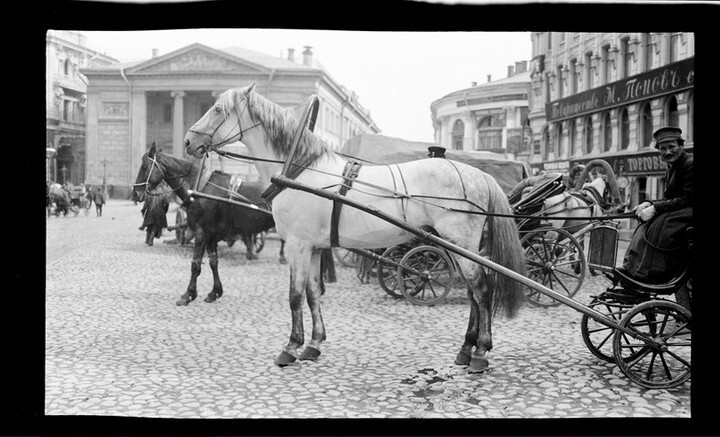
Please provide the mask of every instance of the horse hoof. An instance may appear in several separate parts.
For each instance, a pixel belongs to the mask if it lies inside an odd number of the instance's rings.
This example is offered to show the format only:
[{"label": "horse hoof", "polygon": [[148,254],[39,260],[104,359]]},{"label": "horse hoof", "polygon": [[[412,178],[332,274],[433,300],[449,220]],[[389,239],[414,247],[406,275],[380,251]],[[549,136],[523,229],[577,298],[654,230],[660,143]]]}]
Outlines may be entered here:
[{"label": "horse hoof", "polygon": [[310,360],[314,361],[318,358],[321,353],[319,350],[309,346],[307,346],[302,352],[300,355],[300,359],[303,360]]},{"label": "horse hoof", "polygon": [[279,263],[283,265],[286,264],[287,264],[287,260],[284,258],[280,258],[279,261]]},{"label": "horse hoof", "polygon": [[471,361],[471,357],[470,354],[463,352],[459,352],[456,357],[455,360],[455,364],[458,365],[465,366],[469,365]]},{"label": "horse hoof", "polygon": [[285,351],[282,351],[275,361],[275,365],[282,367],[292,364],[296,361],[296,357],[293,356]]},{"label": "horse hoof", "polygon": [[176,303],[177,306],[186,306],[188,305],[190,301],[186,299],[181,297]]},{"label": "horse hoof", "polygon": [[218,298],[214,295],[211,294],[205,297],[204,302],[209,303],[214,303],[217,299]]},{"label": "horse hoof", "polygon": [[489,368],[489,362],[486,358],[482,357],[473,357],[470,362],[468,369],[468,373],[481,373],[485,371]]}]

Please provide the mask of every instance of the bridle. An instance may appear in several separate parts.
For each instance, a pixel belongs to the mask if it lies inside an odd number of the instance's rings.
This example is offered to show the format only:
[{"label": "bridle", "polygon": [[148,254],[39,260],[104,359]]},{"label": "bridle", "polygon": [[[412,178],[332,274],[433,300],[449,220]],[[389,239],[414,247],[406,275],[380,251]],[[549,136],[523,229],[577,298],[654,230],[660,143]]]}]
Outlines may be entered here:
[{"label": "bridle", "polygon": [[[232,133],[236,126],[238,129],[238,133],[232,135],[218,142],[207,145],[202,145],[197,148],[201,149],[206,154],[228,143],[242,140],[243,133],[260,125],[262,123],[257,123],[246,129],[242,129],[241,116],[245,111],[249,105],[245,105],[241,113],[234,111],[235,117],[237,121],[236,125],[232,127],[231,132]],[[222,121],[210,132],[205,132],[188,129],[188,131],[197,135],[201,135],[208,136],[211,142],[217,131],[225,124],[229,117],[224,117]],[[241,103],[248,98],[244,97],[237,103]]]},{"label": "bridle", "polygon": [[[147,159],[151,162],[151,166],[148,172],[147,178],[145,182],[133,184],[133,192],[137,187],[144,186],[145,188],[144,192],[151,196],[158,196],[162,194],[153,193],[151,189],[149,188],[150,184],[150,180],[154,168],[157,168],[160,172],[162,176],[162,180],[166,181],[176,179],[183,178],[189,174],[190,170],[180,175],[172,176],[167,176],[158,162],[155,156],[151,157],[147,155]],[[176,191],[182,187],[182,183],[181,185],[171,190]]]}]

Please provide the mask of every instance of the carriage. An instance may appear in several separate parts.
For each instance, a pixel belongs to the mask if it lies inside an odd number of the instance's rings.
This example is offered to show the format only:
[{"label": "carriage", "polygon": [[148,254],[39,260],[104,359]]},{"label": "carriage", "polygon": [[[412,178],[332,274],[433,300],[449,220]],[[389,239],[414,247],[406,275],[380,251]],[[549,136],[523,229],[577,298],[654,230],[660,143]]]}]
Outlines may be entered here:
[{"label": "carriage", "polygon": [[[606,272],[613,285],[589,305],[582,304],[527,277],[516,226],[508,226],[513,220],[510,206],[497,183],[468,166],[424,160],[402,164],[403,174],[412,184],[413,192],[395,190],[385,168],[368,169],[357,193],[330,189],[348,185],[346,157],[335,155],[312,139],[300,144],[298,137],[311,135],[305,127],[307,119],[296,120],[281,129],[283,138],[294,138],[292,143],[270,133],[267,126],[289,117],[277,111],[264,111],[253,106],[271,105],[253,92],[254,86],[231,89],[220,96],[217,103],[186,134],[186,151],[196,157],[213,150],[238,127],[252,155],[265,162],[285,161],[282,170],[270,179],[277,188],[293,190],[291,194],[275,199],[281,205],[273,213],[291,247],[290,303],[292,327],[289,341],[275,360],[276,365],[283,367],[301,360],[317,360],[325,337],[325,329],[320,309],[320,296],[324,290],[319,269],[319,249],[336,239],[327,237],[329,211],[340,205],[351,207],[343,209],[347,222],[337,230],[346,248],[379,248],[384,241],[410,241],[409,235],[432,244],[451,254],[467,284],[471,311],[467,331],[454,364],[465,366],[470,373],[482,373],[490,366],[486,354],[492,347],[490,322],[500,304],[512,318],[524,296],[521,287],[529,287],[583,313],[582,336],[593,354],[615,362],[628,379],[646,388],[670,388],[684,383],[691,377],[691,311],[669,299],[682,285],[692,287],[692,256],[688,256],[686,267],[678,277],[665,284],[645,284],[631,278],[615,267],[618,239],[618,227],[603,224],[593,225],[589,235],[589,264]],[[311,311],[313,327],[311,341],[305,346],[301,300],[305,294]],[[486,220],[491,221],[483,254],[478,252],[478,226]],[[416,207],[404,209],[404,202],[422,202],[431,196],[434,208]],[[280,169],[277,165],[266,165],[258,161],[257,168],[267,175]],[[436,223],[435,232],[416,224],[427,220]],[[442,190],[465,197],[437,197]],[[302,168],[300,175],[291,175],[287,170],[293,166]],[[480,273],[472,284],[466,273]],[[612,345],[612,356],[606,352],[609,338]],[[428,173],[434,178],[431,185],[426,183]],[[341,178],[341,184],[327,183]],[[692,238],[687,249],[692,254]]]}]

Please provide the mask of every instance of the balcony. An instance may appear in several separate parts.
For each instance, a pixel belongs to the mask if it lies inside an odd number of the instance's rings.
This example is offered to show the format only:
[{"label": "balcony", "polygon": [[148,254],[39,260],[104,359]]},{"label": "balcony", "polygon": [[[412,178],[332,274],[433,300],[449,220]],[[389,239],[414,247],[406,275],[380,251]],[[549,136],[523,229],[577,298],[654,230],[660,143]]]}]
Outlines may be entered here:
[{"label": "balcony", "polygon": [[60,75],[55,77],[54,81],[54,85],[57,86],[80,93],[86,92],[87,87],[85,83],[78,77],[72,77]]}]

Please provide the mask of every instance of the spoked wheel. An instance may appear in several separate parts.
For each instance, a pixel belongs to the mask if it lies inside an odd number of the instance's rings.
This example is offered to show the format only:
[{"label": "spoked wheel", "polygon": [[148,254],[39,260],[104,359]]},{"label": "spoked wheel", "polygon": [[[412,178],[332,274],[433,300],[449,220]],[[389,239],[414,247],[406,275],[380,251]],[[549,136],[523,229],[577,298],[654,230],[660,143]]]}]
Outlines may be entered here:
[{"label": "spoked wheel", "polygon": [[253,237],[254,253],[257,254],[261,252],[264,247],[266,239],[266,232],[260,232],[262,233],[255,234]]},{"label": "spoked wheel", "polygon": [[[381,287],[387,294],[395,298],[401,298],[403,297],[402,293],[397,290],[398,285],[397,276],[397,272],[398,268],[394,265],[385,263],[381,261],[378,267],[378,280]],[[385,250],[382,255],[383,259],[391,260],[399,264],[406,253],[410,250],[412,246],[406,245],[398,245]]]},{"label": "spoked wheel", "polygon": [[353,252],[344,248],[336,247],[332,249],[332,250],[335,257],[342,266],[347,267],[356,267],[358,260],[358,255]]},{"label": "spoked wheel", "polygon": [[[581,321],[581,332],[583,340],[592,354],[605,361],[611,363],[615,363],[615,356],[613,352],[612,340],[615,329],[599,322],[584,314]],[[609,293],[603,293],[593,298],[588,307],[602,313],[615,322],[619,324],[626,312],[636,304],[642,302],[641,298],[634,300],[630,297],[615,298]]]},{"label": "spoked wheel", "polygon": [[687,309],[673,302],[662,300],[652,300],[638,305],[629,310],[621,320],[620,325],[650,339],[650,343],[617,331],[613,339],[613,349],[619,369],[632,381],[645,388],[671,388],[686,382],[691,376],[691,314]]},{"label": "spoked wheel", "polygon": [[[529,278],[571,299],[581,287],[586,271],[586,263],[581,245],[570,233],[561,229],[541,229],[526,234],[521,240],[524,251]],[[528,287],[525,290],[525,299],[534,305],[546,307],[557,306],[560,302],[537,291]]]},{"label": "spoked wheel", "polygon": [[432,246],[418,246],[407,252],[400,262],[401,266],[397,269],[397,282],[403,296],[414,304],[423,305],[433,305],[442,301],[449,292],[454,281],[454,267],[450,258],[443,250]]}]

